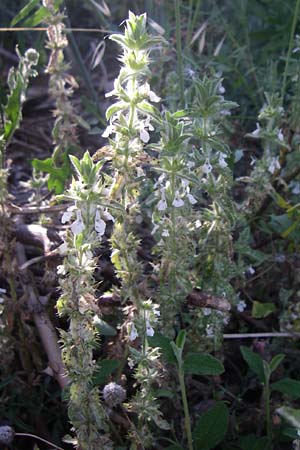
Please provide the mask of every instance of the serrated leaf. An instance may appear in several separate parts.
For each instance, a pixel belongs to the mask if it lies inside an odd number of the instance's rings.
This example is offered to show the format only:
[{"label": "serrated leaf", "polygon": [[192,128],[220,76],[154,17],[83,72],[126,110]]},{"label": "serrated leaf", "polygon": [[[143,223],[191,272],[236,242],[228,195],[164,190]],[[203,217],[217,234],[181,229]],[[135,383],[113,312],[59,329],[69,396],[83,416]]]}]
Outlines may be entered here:
[{"label": "serrated leaf", "polygon": [[244,359],[247,363],[249,367],[258,377],[261,382],[264,383],[265,379],[264,374],[263,361],[261,357],[256,353],[252,352],[248,347],[242,346],[240,348],[242,355]]},{"label": "serrated leaf", "polygon": [[19,12],[12,20],[10,26],[13,27],[27,17],[36,6],[40,4],[40,0],[30,0]]},{"label": "serrated leaf", "polygon": [[199,353],[189,353],[186,357],[184,361],[183,368],[185,373],[188,373],[196,375],[221,375],[224,371],[224,367],[222,363],[216,358],[209,354]]},{"label": "serrated leaf", "polygon": [[207,411],[198,419],[193,431],[194,444],[195,450],[209,450],[214,448],[221,442],[225,435],[227,431],[229,422],[229,412],[227,406],[222,402],[217,402],[214,406]]},{"label": "serrated leaf", "polygon": [[296,399],[300,398],[300,381],[299,381],[286,377],[276,382],[271,384],[271,388],[274,390],[281,392],[283,394],[287,395],[292,399]]},{"label": "serrated leaf", "polygon": [[264,303],[256,301],[253,302],[252,310],[251,314],[253,318],[264,318],[276,311],[276,307],[273,303],[269,302]]},{"label": "serrated leaf", "polygon": [[300,429],[300,409],[296,409],[291,407],[286,406],[282,406],[275,411],[293,426],[298,429]]}]

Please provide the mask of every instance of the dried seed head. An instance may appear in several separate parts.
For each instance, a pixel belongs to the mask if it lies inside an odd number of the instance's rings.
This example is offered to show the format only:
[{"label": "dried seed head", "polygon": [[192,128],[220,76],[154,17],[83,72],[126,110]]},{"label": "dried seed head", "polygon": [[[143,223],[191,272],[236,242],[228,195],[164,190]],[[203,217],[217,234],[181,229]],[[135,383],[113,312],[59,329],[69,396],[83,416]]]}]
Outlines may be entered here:
[{"label": "dried seed head", "polygon": [[4,426],[0,426],[0,444],[6,445],[10,445],[12,442],[14,438],[15,433],[13,429],[10,426],[6,425],[2,425]]},{"label": "dried seed head", "polygon": [[103,398],[106,403],[111,407],[115,406],[121,403],[125,400],[126,396],[126,391],[118,384],[114,382],[112,382],[104,386],[103,393]]}]

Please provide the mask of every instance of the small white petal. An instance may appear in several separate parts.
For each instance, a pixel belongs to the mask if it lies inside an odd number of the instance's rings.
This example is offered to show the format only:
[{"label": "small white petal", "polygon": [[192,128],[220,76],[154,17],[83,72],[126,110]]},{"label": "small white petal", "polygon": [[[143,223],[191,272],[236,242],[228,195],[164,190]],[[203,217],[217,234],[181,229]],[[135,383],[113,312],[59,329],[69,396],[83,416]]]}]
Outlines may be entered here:
[{"label": "small white petal", "polygon": [[71,230],[75,236],[79,234],[84,230],[85,226],[82,219],[81,212],[78,210],[76,213],[77,218],[73,223],[71,226]]},{"label": "small white petal", "polygon": [[164,237],[168,237],[169,236],[169,232],[166,228],[164,231],[163,229],[162,236]]},{"label": "small white petal", "polygon": [[105,220],[115,222],[115,218],[109,213],[107,209],[106,210],[102,212],[102,216]]},{"label": "small white petal", "polygon": [[219,161],[218,162],[220,167],[222,168],[226,168],[227,166],[227,162],[225,160],[225,156],[227,156],[222,153],[220,153]]},{"label": "small white petal", "polygon": [[244,300],[240,300],[238,304],[237,305],[237,309],[239,312],[243,312],[245,310],[246,306],[247,306],[245,301]]},{"label": "small white petal", "polygon": [[146,320],[146,332],[147,336],[151,336],[150,337],[154,336],[154,330],[151,326],[148,320]]},{"label": "small white petal", "polygon": [[200,220],[198,218],[195,223],[195,227],[198,228],[200,228],[202,224]]},{"label": "small white petal", "polygon": [[278,140],[282,142],[284,141],[284,137],[281,128],[278,132],[278,136],[277,134],[278,138]]},{"label": "small white petal", "polygon": [[194,197],[193,195],[188,193],[187,196],[188,200],[191,205],[193,205],[197,203],[197,201]]},{"label": "small white petal", "polygon": [[167,203],[165,198],[163,198],[158,202],[157,207],[157,208],[159,211],[163,211],[167,209]]},{"label": "small white petal", "polygon": [[259,123],[256,123],[256,127],[257,127],[251,134],[253,135],[251,136],[257,137],[259,136],[261,128],[260,130],[260,126]]},{"label": "small white petal", "polygon": [[129,338],[130,341],[134,341],[138,336],[137,330],[134,324],[132,324],[130,333]]},{"label": "small white petal", "polygon": [[202,169],[203,173],[207,174],[211,172],[212,171],[212,167],[209,161],[207,160],[203,166],[202,165]]},{"label": "small white petal", "polygon": [[150,101],[155,103],[160,102],[161,98],[154,93],[154,92],[150,90],[149,95]]},{"label": "small white petal", "polygon": [[151,234],[154,235],[157,231],[159,229],[159,225],[155,224],[157,225],[154,225],[153,230],[152,228]]},{"label": "small white petal", "polygon": [[176,191],[174,201],[173,199],[172,205],[177,208],[182,206],[184,205],[184,201],[179,197],[179,193],[180,192]]},{"label": "small white petal", "polygon": [[99,236],[103,236],[105,232],[106,226],[106,224],[102,218],[101,218],[99,210],[96,211],[95,224],[95,229]]},{"label": "small white petal", "polygon": [[70,221],[73,215],[73,212],[71,211],[65,211],[62,216],[61,220],[62,224],[66,224],[65,223]]},{"label": "small white petal", "polygon": [[140,130],[140,138],[142,142],[147,143],[148,143],[150,139],[150,136],[146,129],[144,128]]}]

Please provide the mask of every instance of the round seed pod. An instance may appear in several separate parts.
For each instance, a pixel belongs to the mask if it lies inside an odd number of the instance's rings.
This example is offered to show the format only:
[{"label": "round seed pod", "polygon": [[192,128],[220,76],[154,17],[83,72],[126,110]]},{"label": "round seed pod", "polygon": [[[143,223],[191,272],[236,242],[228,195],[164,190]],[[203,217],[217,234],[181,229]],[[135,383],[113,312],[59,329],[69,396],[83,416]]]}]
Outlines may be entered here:
[{"label": "round seed pod", "polygon": [[0,444],[6,445],[10,445],[12,442],[14,438],[15,433],[11,426],[6,425],[2,425],[1,427],[0,425]]},{"label": "round seed pod", "polygon": [[107,405],[111,407],[113,407],[121,403],[125,400],[126,396],[126,390],[124,389],[118,384],[114,382],[112,382],[104,386],[103,393],[103,398]]}]

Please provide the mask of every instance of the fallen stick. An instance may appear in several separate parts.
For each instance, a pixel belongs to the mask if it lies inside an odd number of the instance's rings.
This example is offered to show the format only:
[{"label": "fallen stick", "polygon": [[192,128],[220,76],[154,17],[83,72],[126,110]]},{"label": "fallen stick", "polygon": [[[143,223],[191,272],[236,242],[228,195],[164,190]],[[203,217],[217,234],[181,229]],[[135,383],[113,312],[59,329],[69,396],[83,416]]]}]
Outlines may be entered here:
[{"label": "fallen stick", "polygon": [[[20,270],[20,278],[23,288],[27,295],[27,306],[32,315],[35,324],[38,331],[44,348],[48,357],[49,365],[54,377],[57,381],[62,389],[66,387],[69,383],[65,367],[62,361],[60,347],[59,349],[57,335],[54,327],[48,316],[47,312],[42,304],[39,300],[33,277],[28,269],[24,268]],[[19,266],[23,266],[26,262],[26,257],[24,248],[22,244],[16,242],[16,255]]]}]

